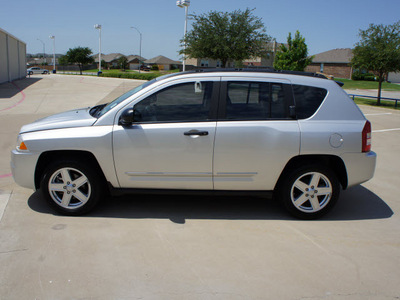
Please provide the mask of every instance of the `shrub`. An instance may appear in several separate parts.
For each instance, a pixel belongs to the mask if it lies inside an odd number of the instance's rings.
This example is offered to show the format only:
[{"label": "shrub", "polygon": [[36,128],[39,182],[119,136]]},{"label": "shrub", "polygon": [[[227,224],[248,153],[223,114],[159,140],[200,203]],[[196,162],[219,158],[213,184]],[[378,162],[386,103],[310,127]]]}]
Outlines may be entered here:
[{"label": "shrub", "polygon": [[152,65],[151,68],[151,70],[156,71],[160,70],[159,69],[158,65]]},{"label": "shrub", "polygon": [[367,73],[355,72],[352,75],[352,80],[358,80],[371,81],[375,81],[375,75],[371,73]]},{"label": "shrub", "polygon": [[137,73],[117,72],[105,72],[107,73],[103,73],[99,76],[104,77],[123,78],[130,79],[149,80],[151,80],[162,75],[163,74],[157,73]]}]

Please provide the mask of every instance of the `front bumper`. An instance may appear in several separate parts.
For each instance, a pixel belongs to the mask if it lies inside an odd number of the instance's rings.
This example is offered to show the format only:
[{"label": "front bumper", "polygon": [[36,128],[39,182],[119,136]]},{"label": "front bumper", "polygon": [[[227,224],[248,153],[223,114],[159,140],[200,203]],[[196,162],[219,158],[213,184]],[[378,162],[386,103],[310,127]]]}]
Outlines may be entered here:
[{"label": "front bumper", "polygon": [[35,173],[36,165],[38,160],[39,154],[32,153],[28,152],[21,152],[14,149],[11,153],[11,168],[14,180],[19,185],[26,188],[35,190]]}]

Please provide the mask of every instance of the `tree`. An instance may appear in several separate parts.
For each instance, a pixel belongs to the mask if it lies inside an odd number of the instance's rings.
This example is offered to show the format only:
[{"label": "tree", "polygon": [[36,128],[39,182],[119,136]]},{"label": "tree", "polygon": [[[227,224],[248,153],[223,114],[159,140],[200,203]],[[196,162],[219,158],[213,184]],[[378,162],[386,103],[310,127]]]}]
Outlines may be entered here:
[{"label": "tree", "polygon": [[270,41],[270,36],[266,35],[266,30],[260,18],[253,15],[251,10],[247,8],[244,12],[236,10],[232,13],[212,11],[208,13],[199,15],[193,15],[194,21],[192,28],[181,41],[182,46],[186,45],[186,49],[181,49],[180,54],[187,55],[191,58],[207,58],[221,61],[222,67],[225,67],[228,61],[242,61],[252,57],[263,56],[267,54],[266,44]]},{"label": "tree", "polygon": [[368,29],[364,30],[360,30],[359,35],[361,40],[354,45],[353,56],[351,63],[352,67],[358,69],[362,69],[373,72],[378,77],[378,86],[377,105],[381,105],[381,93],[382,83],[389,72],[395,72],[400,70],[400,21],[392,25],[380,25],[370,24]]},{"label": "tree", "polygon": [[92,52],[90,48],[86,47],[77,47],[70,49],[66,52],[67,61],[70,63],[79,65],[80,73],[82,76],[82,69],[83,65],[89,64],[94,62],[94,58],[91,56]]},{"label": "tree", "polygon": [[126,69],[128,64],[128,60],[126,56],[122,55],[118,58],[117,62],[119,67],[119,68],[124,70]]},{"label": "tree", "polygon": [[312,62],[313,57],[308,57],[308,51],[307,46],[305,42],[305,38],[301,36],[299,31],[297,29],[294,39],[292,39],[290,31],[287,40],[287,46],[283,44],[280,47],[280,51],[276,53],[274,64],[274,68],[280,70],[304,71],[307,66]]},{"label": "tree", "polygon": [[61,65],[68,65],[69,61],[68,63],[68,57],[65,55],[64,55],[58,58],[58,64]]}]

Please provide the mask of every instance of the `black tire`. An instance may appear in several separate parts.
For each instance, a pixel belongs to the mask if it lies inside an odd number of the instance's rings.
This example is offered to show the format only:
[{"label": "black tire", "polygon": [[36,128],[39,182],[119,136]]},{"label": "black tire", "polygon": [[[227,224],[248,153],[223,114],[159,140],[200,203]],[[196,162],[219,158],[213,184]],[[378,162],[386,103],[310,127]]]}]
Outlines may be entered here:
[{"label": "black tire", "polygon": [[325,166],[317,165],[306,165],[292,170],[283,180],[277,191],[279,199],[290,213],[297,218],[304,219],[316,219],[328,213],[334,206],[339,198],[340,190],[340,184],[334,172]]},{"label": "black tire", "polygon": [[33,73],[31,70],[29,73],[28,71],[28,75],[32,75]]},{"label": "black tire", "polygon": [[106,193],[104,181],[101,176],[97,173],[95,168],[85,162],[73,160],[64,160],[57,162],[51,163],[46,169],[41,181],[41,192],[46,200],[55,210],[64,215],[69,215],[73,216],[85,214],[93,209],[98,202],[102,200]]}]

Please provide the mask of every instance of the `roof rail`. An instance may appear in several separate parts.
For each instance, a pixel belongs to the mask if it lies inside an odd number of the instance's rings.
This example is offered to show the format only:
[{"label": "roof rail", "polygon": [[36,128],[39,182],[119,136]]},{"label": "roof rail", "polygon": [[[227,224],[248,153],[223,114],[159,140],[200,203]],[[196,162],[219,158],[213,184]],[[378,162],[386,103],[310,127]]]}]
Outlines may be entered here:
[{"label": "roof rail", "polygon": [[195,69],[184,73],[195,73],[228,72],[250,72],[271,73],[278,73],[283,74],[294,75],[307,76],[320,78],[327,79],[324,75],[315,73],[299,71],[281,70],[277,70],[271,67],[264,67],[260,68],[207,68]]}]

